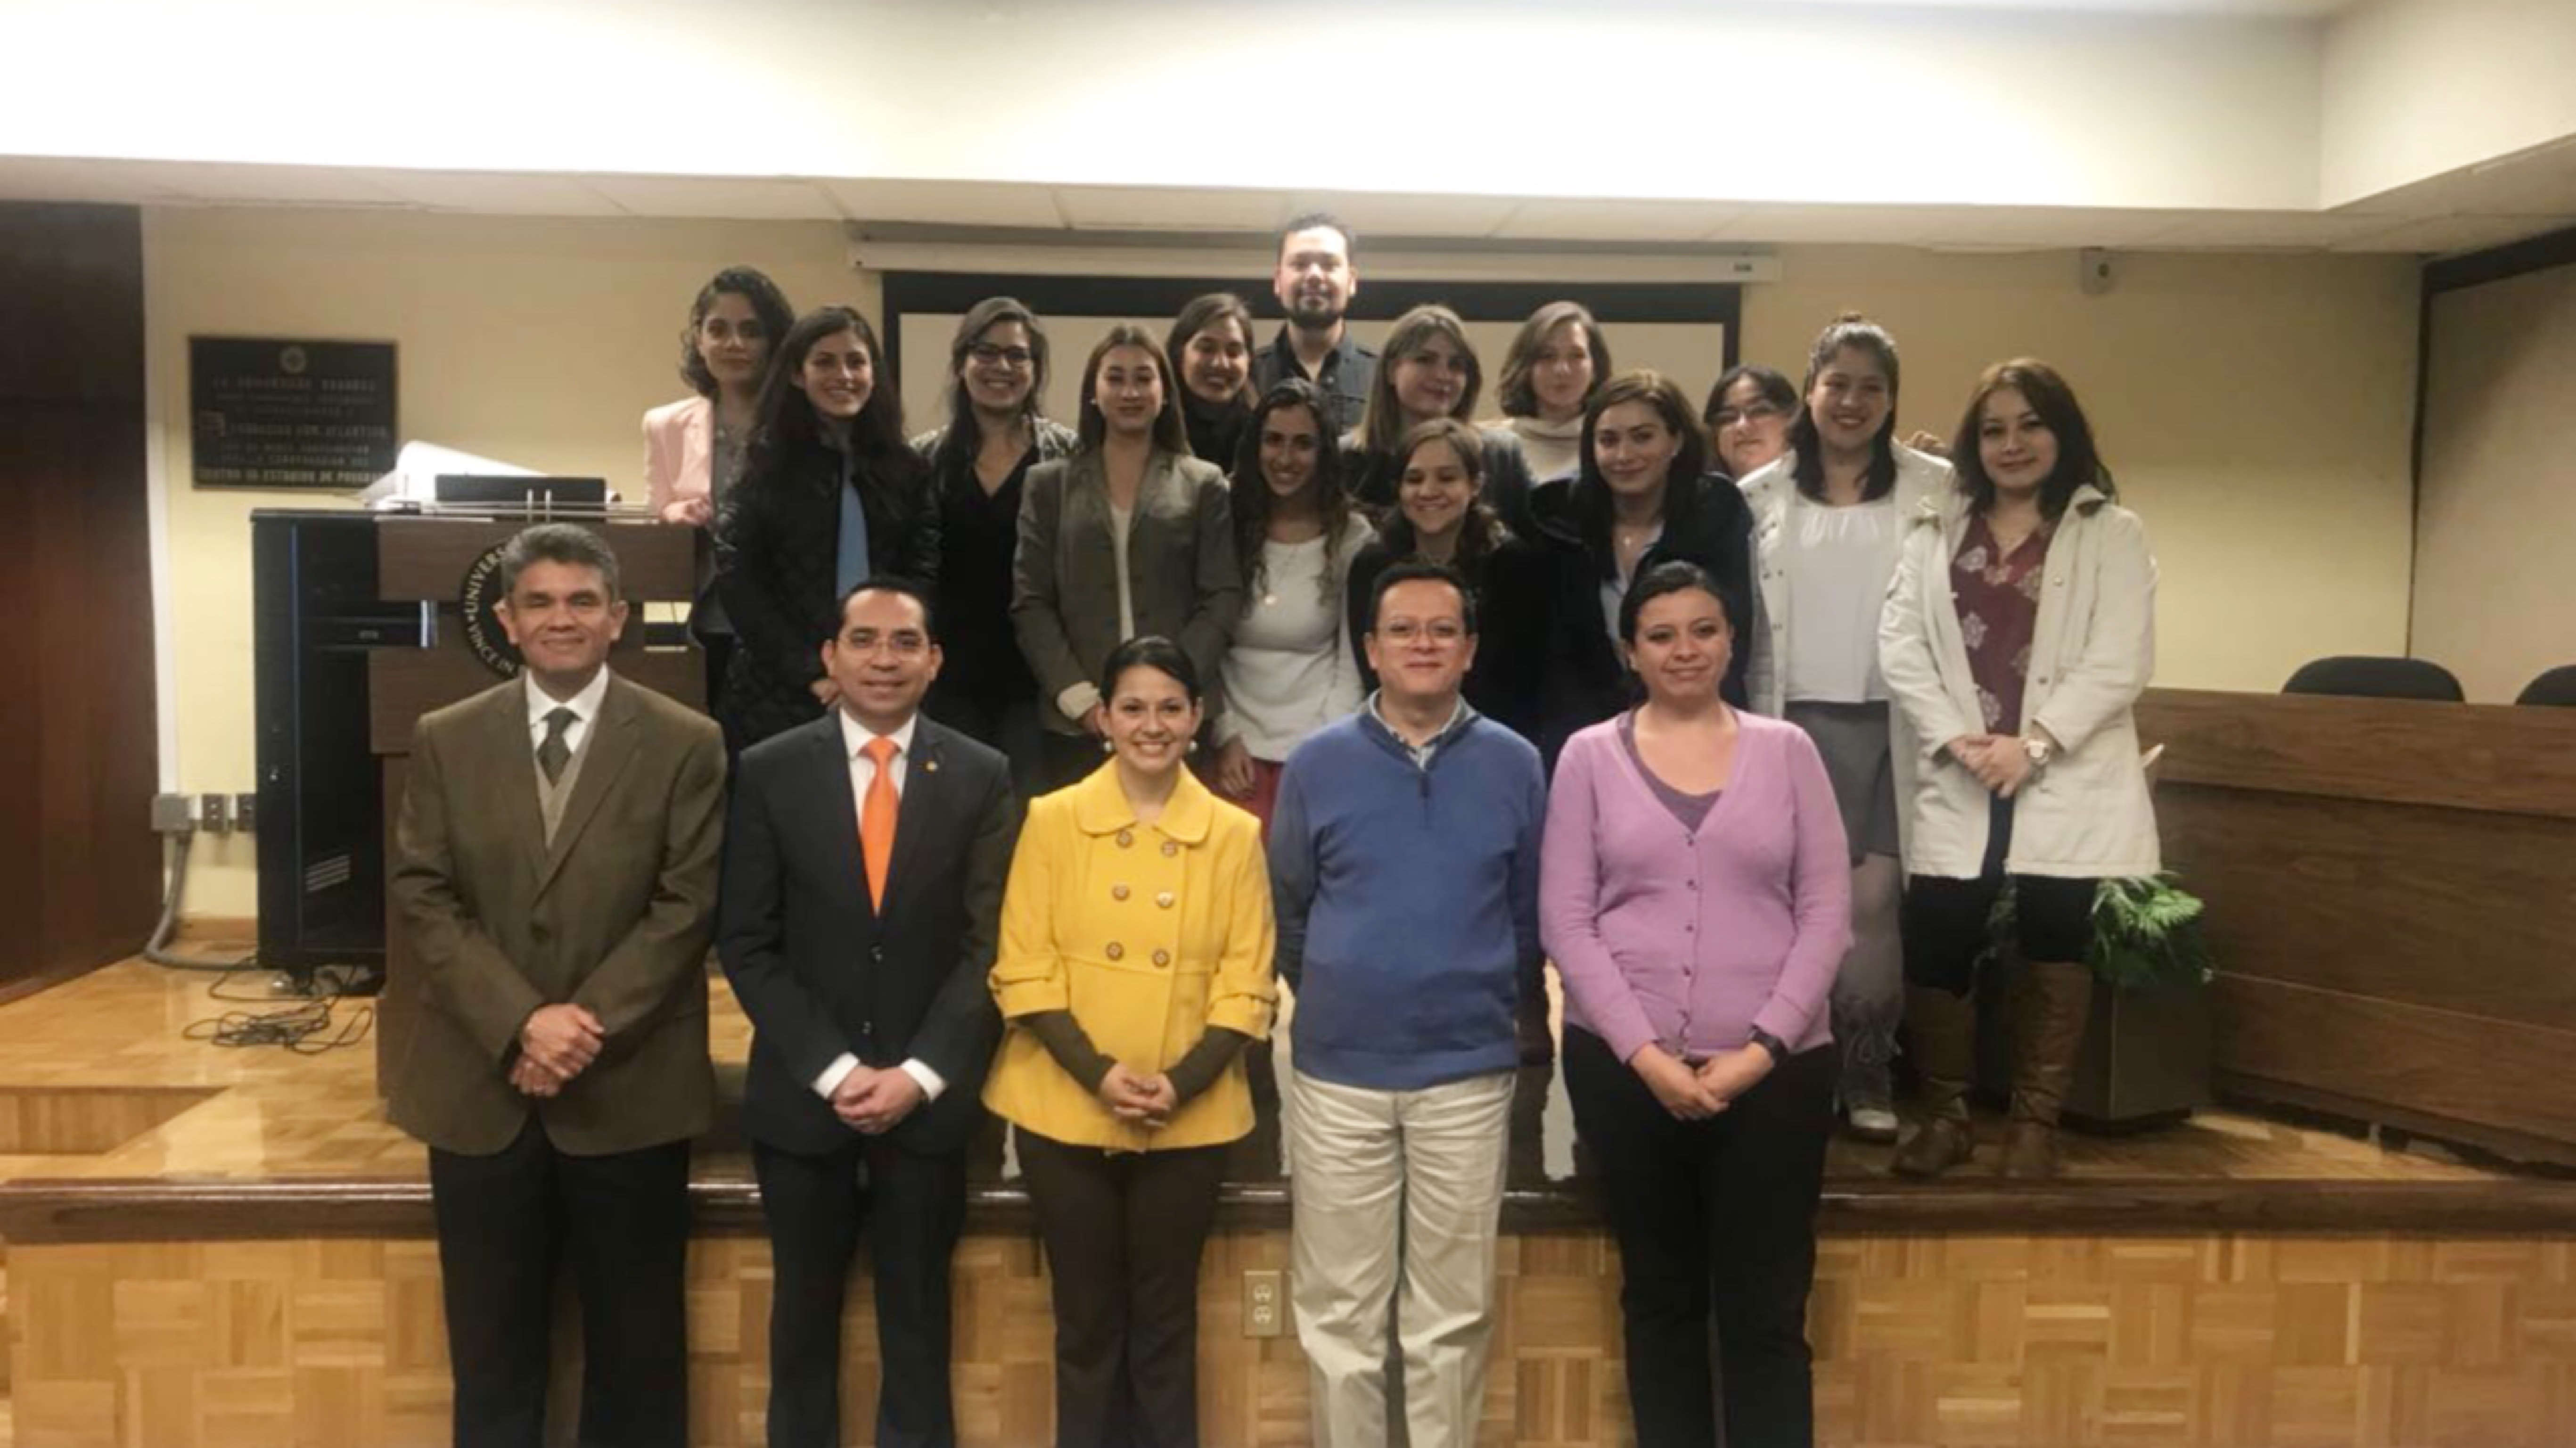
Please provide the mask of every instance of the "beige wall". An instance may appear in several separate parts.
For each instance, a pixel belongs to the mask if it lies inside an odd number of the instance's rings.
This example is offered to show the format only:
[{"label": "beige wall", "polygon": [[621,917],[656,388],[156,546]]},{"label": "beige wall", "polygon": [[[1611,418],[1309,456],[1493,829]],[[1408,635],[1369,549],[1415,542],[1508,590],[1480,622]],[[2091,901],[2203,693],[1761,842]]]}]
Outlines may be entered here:
[{"label": "beige wall", "polygon": [[2569,461],[2569,411],[2576,389],[2576,264],[2440,295],[2433,303],[2428,347],[2412,651],[2452,669],[2472,702],[2509,703],[2526,683],[2547,668],[2576,662],[2576,615],[2566,591],[2570,558],[2576,558],[2576,464]]},{"label": "beige wall", "polygon": [[[2129,499],[2145,516],[2164,566],[2162,682],[2270,690],[2303,659],[2330,652],[2399,652],[2405,647],[2410,531],[2407,449],[2413,391],[2414,265],[2403,258],[2131,256],[2110,296],[2080,296],[2072,255],[1954,256],[1863,248],[1788,248],[1781,282],[1747,290],[1744,355],[1796,372],[1808,337],[1835,310],[1863,306],[1887,322],[1906,350],[1902,423],[1947,431],[1978,366],[2031,351],[2061,363],[2085,395]],[[239,790],[253,787],[248,510],[311,501],[288,494],[196,490],[188,485],[185,340],[191,334],[284,334],[398,341],[403,432],[550,471],[601,475],[633,488],[639,467],[638,414],[683,392],[672,370],[687,298],[715,267],[740,259],[768,268],[801,307],[842,299],[876,312],[876,286],[846,269],[840,232],[830,224],[524,220],[303,211],[153,211],[146,222],[149,322],[168,525],[170,689],[178,788]],[[246,916],[255,907],[248,840],[201,848],[187,908],[197,915]]]},{"label": "beige wall", "polygon": [[2124,255],[2109,295],[2080,295],[2074,255],[1946,256],[1863,248],[1801,249],[1787,253],[1782,283],[1748,291],[1745,355],[1796,373],[1816,326],[1841,308],[1868,309],[1896,335],[1905,362],[1899,426],[1950,433],[1978,369],[2014,354],[2035,354],[2059,365],[2080,394],[2126,503],[2141,514],[2161,564],[2158,682],[2176,687],[2275,690],[2299,663],[2329,653],[2404,651],[2410,523],[2409,453],[2415,377],[2416,263],[2400,257]]}]

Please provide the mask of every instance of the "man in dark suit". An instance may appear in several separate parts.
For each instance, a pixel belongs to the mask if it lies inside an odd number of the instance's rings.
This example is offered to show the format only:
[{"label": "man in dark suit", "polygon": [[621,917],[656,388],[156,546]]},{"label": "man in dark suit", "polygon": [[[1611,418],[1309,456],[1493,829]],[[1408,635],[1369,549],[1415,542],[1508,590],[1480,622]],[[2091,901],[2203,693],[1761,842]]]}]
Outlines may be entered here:
[{"label": "man in dark suit", "polygon": [[552,1292],[560,1257],[572,1259],[582,1308],[585,1363],[579,1438],[583,1444],[683,1445],[687,1430],[684,1274],[690,1141],[712,1117],[705,959],[714,921],[725,763],[719,730],[704,716],[612,674],[606,661],[627,620],[614,554],[593,532],[550,523],[518,533],[500,558],[501,622],[526,663],[523,676],[424,716],[416,726],[390,890],[420,976],[419,1020],[388,1088],[393,1122],[427,1143],[455,1387],[454,1442],[536,1448],[543,1438]]},{"label": "man in dark suit", "polygon": [[911,584],[880,576],[851,591],[821,657],[838,697],[829,716],[773,737],[743,754],[730,811],[719,944],[723,966],[756,1030],[743,1105],[774,1256],[768,1442],[776,1448],[839,1443],[840,1326],[847,1267],[864,1226],[875,1276],[882,1373],[876,1442],[886,1448],[955,1443],[950,1377],[950,1263],[965,1212],[964,1148],[983,1116],[978,1095],[1000,1028],[989,987],[1002,893],[1019,819],[1005,756],[918,714],[942,658],[926,596]]}]

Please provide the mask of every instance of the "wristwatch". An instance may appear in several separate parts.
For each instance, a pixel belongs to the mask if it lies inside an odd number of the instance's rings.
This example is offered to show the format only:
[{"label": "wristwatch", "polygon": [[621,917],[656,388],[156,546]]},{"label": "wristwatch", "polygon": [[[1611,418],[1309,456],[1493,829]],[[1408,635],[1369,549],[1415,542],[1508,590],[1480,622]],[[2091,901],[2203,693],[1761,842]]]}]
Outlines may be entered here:
[{"label": "wristwatch", "polygon": [[2021,747],[2034,770],[2043,769],[2049,764],[2054,748],[2048,740],[2034,738],[2023,738]]},{"label": "wristwatch", "polygon": [[1785,1043],[1767,1031],[1757,1027],[1750,1031],[1749,1043],[1766,1051],[1775,1065],[1785,1060],[1790,1053]]}]

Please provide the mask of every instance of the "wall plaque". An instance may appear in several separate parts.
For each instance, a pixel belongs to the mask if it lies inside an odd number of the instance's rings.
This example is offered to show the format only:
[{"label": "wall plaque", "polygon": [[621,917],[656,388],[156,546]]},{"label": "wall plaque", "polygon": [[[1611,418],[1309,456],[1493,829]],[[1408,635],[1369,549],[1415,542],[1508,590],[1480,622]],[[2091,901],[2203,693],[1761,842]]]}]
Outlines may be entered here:
[{"label": "wall plaque", "polygon": [[366,486],[394,467],[398,444],[395,343],[192,337],[189,344],[193,481],[200,486],[347,490]]}]

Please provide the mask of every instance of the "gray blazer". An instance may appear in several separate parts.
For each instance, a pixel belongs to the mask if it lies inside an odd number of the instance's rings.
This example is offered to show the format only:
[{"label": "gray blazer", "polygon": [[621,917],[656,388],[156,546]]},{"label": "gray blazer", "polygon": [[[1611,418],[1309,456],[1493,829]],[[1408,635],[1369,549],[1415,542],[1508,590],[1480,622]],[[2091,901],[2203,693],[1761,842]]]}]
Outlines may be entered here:
[{"label": "gray blazer", "polygon": [[[1078,684],[1095,683],[1108,654],[1123,642],[1105,473],[1099,451],[1034,466],[1027,476],[1019,515],[1012,616],[1019,644],[1041,689],[1043,724],[1057,734],[1079,733],[1081,723],[1060,708],[1062,697]],[[1228,486],[1215,465],[1158,449],[1148,466],[1130,522],[1127,560],[1136,636],[1169,636],[1189,657],[1212,692],[1244,592],[1232,531]]]}]

